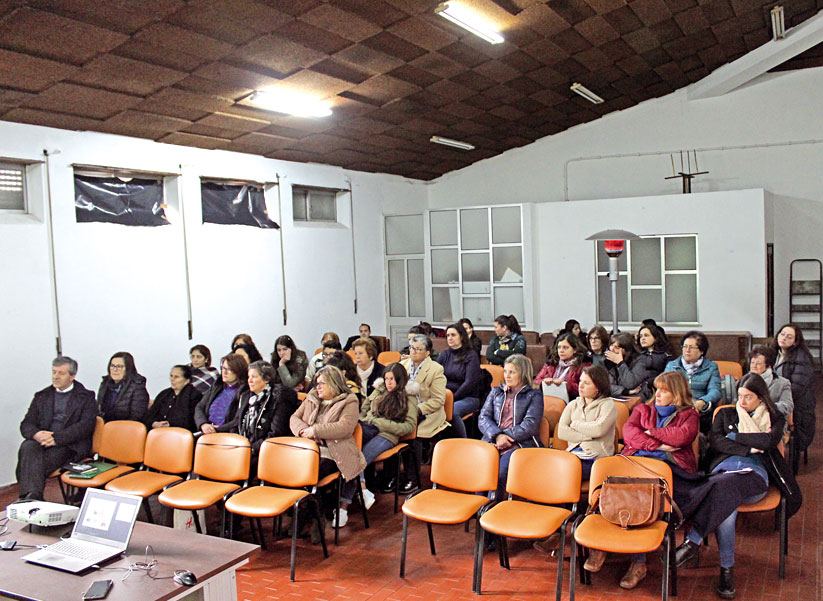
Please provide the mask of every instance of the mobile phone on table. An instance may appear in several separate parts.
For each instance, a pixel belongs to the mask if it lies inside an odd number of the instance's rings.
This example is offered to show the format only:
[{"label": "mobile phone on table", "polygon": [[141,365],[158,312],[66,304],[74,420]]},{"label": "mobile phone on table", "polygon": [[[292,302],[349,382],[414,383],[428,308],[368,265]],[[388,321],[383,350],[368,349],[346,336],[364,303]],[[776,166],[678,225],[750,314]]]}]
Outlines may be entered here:
[{"label": "mobile phone on table", "polygon": [[84,594],[82,599],[85,601],[98,600],[105,599],[107,596],[113,584],[113,580],[102,580],[93,582],[89,588]]}]

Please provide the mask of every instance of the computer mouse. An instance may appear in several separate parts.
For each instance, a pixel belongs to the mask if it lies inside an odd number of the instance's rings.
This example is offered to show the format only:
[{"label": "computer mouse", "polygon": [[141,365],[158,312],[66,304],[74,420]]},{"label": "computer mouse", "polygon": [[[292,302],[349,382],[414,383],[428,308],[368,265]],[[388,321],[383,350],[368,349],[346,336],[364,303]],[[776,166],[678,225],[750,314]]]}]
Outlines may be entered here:
[{"label": "computer mouse", "polygon": [[174,581],[180,584],[187,586],[192,586],[197,583],[197,578],[194,573],[188,570],[176,570],[173,577]]}]

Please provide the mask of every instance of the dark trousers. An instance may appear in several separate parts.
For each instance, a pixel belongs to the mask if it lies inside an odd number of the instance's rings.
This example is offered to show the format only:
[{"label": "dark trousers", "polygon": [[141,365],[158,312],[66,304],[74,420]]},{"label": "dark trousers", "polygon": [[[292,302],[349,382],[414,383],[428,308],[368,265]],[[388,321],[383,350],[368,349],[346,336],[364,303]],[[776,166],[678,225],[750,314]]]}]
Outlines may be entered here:
[{"label": "dark trousers", "polygon": [[18,462],[16,470],[16,476],[18,484],[20,497],[28,495],[42,500],[44,492],[46,478],[55,470],[59,468],[74,457],[74,453],[70,448],[60,446],[44,447],[34,440],[26,440],[21,444],[18,454]]}]

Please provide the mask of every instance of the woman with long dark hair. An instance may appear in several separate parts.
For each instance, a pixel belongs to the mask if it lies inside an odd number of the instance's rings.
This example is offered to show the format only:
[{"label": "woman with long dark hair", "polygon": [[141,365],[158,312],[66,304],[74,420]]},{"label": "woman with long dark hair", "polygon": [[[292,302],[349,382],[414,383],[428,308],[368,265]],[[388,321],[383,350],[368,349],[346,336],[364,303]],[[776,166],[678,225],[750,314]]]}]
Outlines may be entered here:
[{"label": "woman with long dark hair", "polygon": [[778,330],[772,343],[772,347],[778,355],[774,370],[776,374],[791,381],[792,396],[794,403],[794,430],[797,444],[796,449],[801,452],[810,445],[814,437],[815,431],[815,399],[813,390],[814,378],[814,367],[811,354],[805,342],[802,331],[798,325],[790,323],[784,325]]},{"label": "woman with long dark hair", "polygon": [[114,420],[129,420],[142,421],[148,408],[149,395],[146,386],[146,378],[139,374],[136,369],[133,356],[127,352],[117,352],[109,359],[107,375],[103,377],[98,392],[97,399],[99,406],[100,414],[106,422]]},{"label": "woman with long dark hair", "polygon": [[276,367],[275,383],[280,383],[297,391],[303,391],[308,365],[308,359],[305,353],[297,348],[292,338],[288,335],[281,335],[275,342],[275,347],[271,357],[271,364]]},{"label": "woman with long dark hair", "polygon": [[525,355],[527,350],[526,338],[522,335],[520,327],[516,318],[512,315],[499,315],[495,320],[495,335],[491,340],[486,351],[486,357],[489,362],[494,365],[503,365],[506,359],[513,354],[520,354]]},{"label": "woman with long dark hair", "polygon": [[665,370],[666,366],[672,357],[669,348],[669,342],[664,332],[654,322],[640,327],[637,334],[637,344],[640,349],[640,357],[646,368],[647,376],[641,391],[644,398],[649,399],[655,395],[651,385],[655,378]]},{"label": "woman with long dark hair", "polygon": [[649,376],[645,363],[635,345],[634,337],[630,333],[622,332],[611,337],[609,349],[605,353],[606,360],[603,365],[607,369],[611,383],[611,396],[628,396],[640,393],[644,383],[648,380]]},{"label": "woman with long dark hair", "polygon": [[470,319],[464,317],[458,320],[458,324],[462,325],[468,336],[471,347],[477,355],[479,360],[482,348],[482,342],[478,336],[474,332],[474,327]]},{"label": "woman with long dark hair", "polygon": [[195,408],[195,424],[201,433],[230,432],[235,425],[239,395],[247,389],[248,365],[245,359],[239,354],[232,353],[221,358],[221,378],[207,392]]},{"label": "woman with long dark hair", "polygon": [[566,386],[567,396],[570,401],[578,397],[578,384],[586,358],[586,349],[580,342],[575,334],[568,332],[559,336],[555,343],[554,347],[550,352],[543,367],[534,379],[534,384],[537,388],[544,383]]},{"label": "woman with long dark hair", "polygon": [[468,336],[462,325],[458,322],[447,327],[446,334],[447,343],[449,348],[439,354],[436,361],[442,366],[447,381],[445,386],[452,391],[454,399],[452,424],[456,437],[465,439],[467,435],[463,417],[477,411],[480,407],[480,400],[477,395],[480,378],[480,368],[479,359],[471,347]]}]

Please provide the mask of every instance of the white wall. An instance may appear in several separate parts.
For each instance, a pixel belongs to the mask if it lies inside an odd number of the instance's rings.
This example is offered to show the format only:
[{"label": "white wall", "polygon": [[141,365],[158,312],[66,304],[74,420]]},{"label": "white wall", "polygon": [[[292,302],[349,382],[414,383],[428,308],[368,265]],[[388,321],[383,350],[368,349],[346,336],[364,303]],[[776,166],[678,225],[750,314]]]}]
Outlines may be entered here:
[{"label": "white wall", "polygon": [[[173,363],[186,362],[190,345],[204,342],[217,358],[227,351],[233,334],[249,332],[266,358],[277,336],[288,332],[307,353],[316,349],[322,332],[335,329],[342,337],[356,333],[360,322],[370,322],[376,335],[385,332],[383,245],[379,235],[384,207],[413,206],[422,211],[427,195],[423,183],[392,176],[345,171],[339,167],[290,163],[250,155],[175,146],[104,134],[65,131],[0,121],[0,157],[43,162],[43,149],[48,150],[58,298],[63,352],[79,360],[78,380],[96,391],[110,355],[119,349],[132,352],[153,396],[168,385],[168,370]],[[35,391],[49,384],[50,361],[56,353],[54,307],[50,278],[45,165],[33,167],[30,178],[31,215],[0,215],[0,246],[4,292],[0,297],[0,360],[14,376],[0,382],[0,410],[8,417],[0,423],[0,485],[12,482],[20,436],[17,427]],[[154,228],[75,222],[73,171],[74,164],[96,165],[181,175],[167,180],[168,215],[173,224]],[[281,183],[282,221],[278,214],[278,186],[268,186],[266,198],[271,217],[282,224],[289,323],[284,325],[279,231],[201,223],[200,176]],[[354,216],[347,201],[339,205],[339,225],[293,224],[290,187],[297,184],[353,190]],[[183,249],[183,214],[186,221],[194,338],[188,341]],[[356,258],[359,310],[354,312],[354,265]],[[352,253],[352,221],[355,229],[354,257]]]}]

